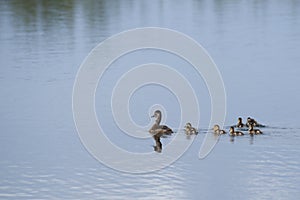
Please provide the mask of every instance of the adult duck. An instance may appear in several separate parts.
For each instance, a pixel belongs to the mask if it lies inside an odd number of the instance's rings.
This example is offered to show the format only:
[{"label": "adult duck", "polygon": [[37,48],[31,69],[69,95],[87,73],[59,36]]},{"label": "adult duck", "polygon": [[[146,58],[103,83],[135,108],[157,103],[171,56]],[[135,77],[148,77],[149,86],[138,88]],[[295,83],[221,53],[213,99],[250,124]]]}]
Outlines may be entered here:
[{"label": "adult duck", "polygon": [[173,130],[167,126],[165,125],[160,125],[161,120],[162,116],[162,114],[160,110],[157,110],[155,111],[153,116],[150,117],[152,118],[156,118],[155,121],[155,122],[149,131],[152,135],[156,135],[160,136],[165,135],[171,135],[173,132]]}]

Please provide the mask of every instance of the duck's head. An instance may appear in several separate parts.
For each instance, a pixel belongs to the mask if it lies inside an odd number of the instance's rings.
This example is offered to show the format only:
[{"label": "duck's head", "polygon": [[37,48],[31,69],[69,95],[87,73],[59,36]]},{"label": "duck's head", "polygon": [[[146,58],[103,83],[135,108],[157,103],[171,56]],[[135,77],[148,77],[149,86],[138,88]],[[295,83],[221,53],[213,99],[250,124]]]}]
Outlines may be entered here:
[{"label": "duck's head", "polygon": [[213,130],[216,131],[220,130],[220,129],[219,125],[214,125]]},{"label": "duck's head", "polygon": [[234,131],[234,127],[232,125],[229,130],[230,133],[233,133]]},{"label": "duck's head", "polygon": [[160,116],[161,116],[161,111],[160,110],[156,110],[152,116],[150,117],[152,118],[156,118]]},{"label": "duck's head", "polygon": [[240,123],[242,123],[242,118],[240,116],[238,119],[239,124]]},{"label": "duck's head", "polygon": [[190,122],[188,122],[187,124],[186,122],[185,128],[190,128],[192,126]]}]

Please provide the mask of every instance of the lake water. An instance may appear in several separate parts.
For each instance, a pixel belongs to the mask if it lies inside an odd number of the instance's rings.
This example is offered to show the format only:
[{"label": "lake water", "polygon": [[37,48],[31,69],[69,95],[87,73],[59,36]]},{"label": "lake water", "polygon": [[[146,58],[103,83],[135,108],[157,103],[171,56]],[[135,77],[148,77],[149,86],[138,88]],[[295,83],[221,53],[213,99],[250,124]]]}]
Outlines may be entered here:
[{"label": "lake water", "polygon": [[[299,67],[300,59],[300,2],[296,0],[254,1],[205,1],[189,0],[184,2],[176,1],[36,1],[10,0],[0,2],[0,148],[0,199],[178,199],[298,199],[300,195],[300,128],[299,121],[300,105]],[[165,52],[146,50],[128,55],[113,64],[100,83],[104,88],[98,87],[96,95],[96,110],[100,121],[105,121],[104,127],[112,132],[109,138],[120,147],[138,152],[152,152],[154,142],[151,137],[143,141],[122,136],[122,132],[116,128],[109,110],[109,94],[118,78],[133,66],[144,63],[154,62],[167,64],[181,71],[186,76],[190,76],[191,83],[196,89],[201,112],[200,125],[200,132],[191,146],[176,162],[161,170],[150,173],[137,174],[123,173],[112,169],[95,160],[86,150],[80,140],[74,123],[72,109],[72,91],[78,69],[89,52],[98,44],[110,36],[129,29],[149,26],[173,29],[188,35],[201,44],[209,53],[218,67],[223,78],[227,99],[225,128],[235,123],[238,116],[245,118],[250,116],[267,125],[263,135],[237,137],[233,140],[227,135],[223,135],[211,153],[203,161],[198,158],[199,149],[207,131],[210,118],[210,98],[203,79],[195,76],[189,65],[176,57]],[[144,125],[149,123],[148,109],[154,102],[164,104],[169,116],[165,123],[174,128],[179,122],[177,99],[160,87],[148,87],[136,91],[129,103],[133,119],[137,124]],[[150,98],[153,92],[167,96],[165,99]],[[164,147],[171,138],[162,139]],[[181,139],[187,140],[180,129]],[[145,102],[145,94],[151,94]]]}]

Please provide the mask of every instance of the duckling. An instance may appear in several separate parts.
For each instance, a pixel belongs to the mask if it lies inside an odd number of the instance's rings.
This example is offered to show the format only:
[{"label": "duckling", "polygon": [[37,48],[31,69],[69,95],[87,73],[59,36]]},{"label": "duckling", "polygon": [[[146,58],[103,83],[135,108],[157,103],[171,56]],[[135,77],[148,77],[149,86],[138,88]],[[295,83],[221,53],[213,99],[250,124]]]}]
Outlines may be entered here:
[{"label": "duckling", "polygon": [[214,133],[219,134],[226,134],[226,131],[224,130],[220,130],[220,129],[219,125],[214,125],[213,129],[214,131]]},{"label": "duckling", "polygon": [[229,132],[231,137],[232,136],[241,136],[245,134],[239,131],[235,131],[233,126],[231,126]]},{"label": "duckling", "polygon": [[185,127],[185,131],[186,135],[190,135],[195,134],[195,135],[199,133],[198,132],[196,128],[192,127],[191,123],[187,122],[189,123],[186,123]]},{"label": "duckling", "polygon": [[250,124],[248,132],[250,133],[248,134],[254,135],[252,134],[259,135],[257,134],[262,134],[263,132],[258,129],[253,129],[253,125],[251,124]]},{"label": "duckling", "polygon": [[173,130],[167,126],[165,125],[160,125],[161,119],[161,117],[162,115],[160,110],[157,110],[155,111],[153,116],[150,117],[152,118],[156,118],[154,125],[153,125],[149,131],[150,133],[154,135],[154,134],[163,135],[171,135],[173,132]]},{"label": "duckling", "polygon": [[240,128],[244,127],[244,125],[242,121],[242,118],[240,117],[239,116],[238,121],[236,127]]},{"label": "duckling", "polygon": [[246,126],[249,127],[250,125],[257,126],[258,126],[258,124],[256,120],[250,117],[248,117],[247,120]]}]

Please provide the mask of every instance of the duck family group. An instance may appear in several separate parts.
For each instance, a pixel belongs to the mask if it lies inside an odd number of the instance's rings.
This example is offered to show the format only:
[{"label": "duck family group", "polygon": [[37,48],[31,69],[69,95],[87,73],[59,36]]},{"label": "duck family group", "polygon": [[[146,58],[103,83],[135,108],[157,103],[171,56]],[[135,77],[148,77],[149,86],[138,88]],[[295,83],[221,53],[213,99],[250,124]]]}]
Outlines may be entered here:
[{"label": "duck family group", "polygon": [[[257,128],[253,128],[256,127],[264,127],[264,125],[260,124],[254,119],[250,117],[247,118],[247,122],[244,124],[241,117],[239,117],[236,125],[230,127],[229,130],[229,135],[232,136],[241,136],[245,134],[241,131],[248,131],[248,134],[252,136],[262,134],[263,132]],[[156,118],[154,124],[149,131],[152,135],[156,143],[155,147],[154,145],[154,150],[160,153],[162,149],[162,145],[160,141],[160,138],[165,135],[170,135],[174,132],[173,131],[172,129],[165,125],[160,125],[162,115],[160,110],[156,110],[153,116],[150,117]],[[190,122],[187,122],[184,130],[186,135],[194,135],[198,134],[198,129],[194,128]],[[224,130],[219,128],[221,127],[220,126],[216,124],[213,128],[213,133],[216,134],[220,135],[228,133]],[[236,131],[235,128],[239,129],[239,131]]]},{"label": "duck family group", "polygon": [[[241,117],[239,117],[238,120],[237,124],[235,126],[231,126],[229,130],[229,135],[232,136],[240,136],[244,135],[244,133],[240,131],[235,131],[235,127],[240,129],[242,130],[246,130],[242,128],[248,127],[248,133],[251,135],[258,135],[263,133],[262,131],[258,129],[254,129],[254,127],[264,127],[264,125],[257,123],[258,122],[254,119],[250,117],[247,118],[247,122],[244,124]],[[220,129],[219,125],[214,125],[213,129],[215,134],[226,134],[226,131]],[[186,132],[187,134],[187,131]]]}]

